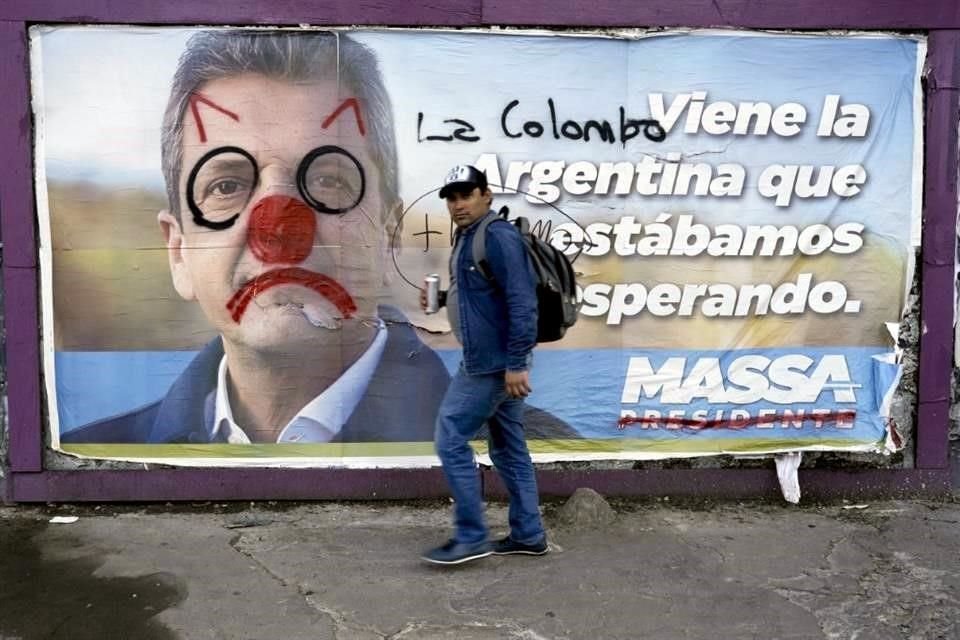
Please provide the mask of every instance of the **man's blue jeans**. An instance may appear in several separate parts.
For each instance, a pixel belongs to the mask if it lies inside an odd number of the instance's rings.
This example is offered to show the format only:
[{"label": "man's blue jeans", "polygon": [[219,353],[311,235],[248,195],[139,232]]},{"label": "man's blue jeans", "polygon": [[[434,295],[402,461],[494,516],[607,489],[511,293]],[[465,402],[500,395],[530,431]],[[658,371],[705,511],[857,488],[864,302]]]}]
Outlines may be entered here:
[{"label": "man's blue jeans", "polygon": [[436,424],[435,442],[436,450],[455,501],[455,541],[462,543],[476,543],[487,539],[488,533],[484,517],[480,477],[469,442],[487,421],[490,436],[488,440],[490,456],[509,494],[509,521],[512,540],[525,544],[533,544],[543,538],[544,532],[538,508],[538,493],[534,471],[525,439],[523,422],[524,400],[511,398],[506,394],[503,371],[490,374],[470,375],[461,366],[451,381],[440,407]]}]

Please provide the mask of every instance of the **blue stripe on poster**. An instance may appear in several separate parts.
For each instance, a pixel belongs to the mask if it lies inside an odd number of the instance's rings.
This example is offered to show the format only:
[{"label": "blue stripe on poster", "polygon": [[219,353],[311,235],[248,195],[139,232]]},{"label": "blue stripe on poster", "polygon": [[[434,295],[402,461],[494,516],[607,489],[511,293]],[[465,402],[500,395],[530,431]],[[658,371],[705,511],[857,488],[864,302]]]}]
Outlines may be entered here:
[{"label": "blue stripe on poster", "polygon": [[[880,407],[897,377],[898,366],[882,360],[883,348],[795,348],[791,349],[748,349],[732,351],[624,350],[540,350],[535,357],[530,404],[546,409],[590,438],[685,438],[709,430],[716,439],[754,437],[782,439],[819,437],[861,443],[882,441],[886,430]],[[61,352],[56,355],[58,404],[62,432],[158,400],[196,353],[192,352]],[[460,350],[442,350],[438,353],[452,374],[460,362]]]}]

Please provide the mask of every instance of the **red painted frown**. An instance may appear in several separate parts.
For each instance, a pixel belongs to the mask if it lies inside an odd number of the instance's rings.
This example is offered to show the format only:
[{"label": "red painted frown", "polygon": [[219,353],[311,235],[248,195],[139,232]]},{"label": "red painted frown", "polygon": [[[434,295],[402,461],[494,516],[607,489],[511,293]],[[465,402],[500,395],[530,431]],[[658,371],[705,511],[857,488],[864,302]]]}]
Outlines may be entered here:
[{"label": "red painted frown", "polygon": [[316,292],[335,305],[344,318],[351,318],[357,309],[354,301],[347,291],[338,282],[327,276],[296,267],[289,267],[269,271],[248,282],[231,297],[227,304],[227,308],[235,322],[239,322],[251,301],[259,294],[274,286],[289,284],[303,286]]}]

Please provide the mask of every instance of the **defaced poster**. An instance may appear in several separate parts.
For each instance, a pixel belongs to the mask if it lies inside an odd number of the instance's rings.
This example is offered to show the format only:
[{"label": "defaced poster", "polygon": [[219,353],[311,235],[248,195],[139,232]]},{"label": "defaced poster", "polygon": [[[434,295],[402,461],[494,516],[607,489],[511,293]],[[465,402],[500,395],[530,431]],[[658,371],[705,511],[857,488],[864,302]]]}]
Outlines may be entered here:
[{"label": "defaced poster", "polygon": [[489,176],[495,209],[531,219],[535,233],[569,254],[578,275],[580,319],[563,340],[536,348],[526,422],[534,460],[632,459],[813,449],[878,450],[898,446],[887,411],[900,374],[890,328],[900,320],[920,233],[923,38],[886,35],[798,35],[711,31],[605,34],[572,33],[36,26],[30,34],[48,415],[54,448],[77,455],[191,465],[422,466],[436,464],[432,443],[435,410],[461,357],[445,313],[423,314],[417,299],[426,274],[437,273],[446,287],[453,226],[438,189],[454,164],[474,164]]}]

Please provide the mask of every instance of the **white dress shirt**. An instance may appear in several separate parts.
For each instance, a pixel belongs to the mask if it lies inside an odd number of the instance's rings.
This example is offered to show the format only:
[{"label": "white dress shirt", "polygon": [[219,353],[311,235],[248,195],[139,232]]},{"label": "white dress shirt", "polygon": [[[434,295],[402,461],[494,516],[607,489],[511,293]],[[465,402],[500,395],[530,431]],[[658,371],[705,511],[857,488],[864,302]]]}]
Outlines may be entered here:
[{"label": "white dress shirt", "polygon": [[[387,338],[387,329],[381,320],[376,335],[367,350],[329,387],[300,410],[283,429],[277,439],[277,443],[317,443],[328,442],[337,436],[364,394],[381,359]],[[225,354],[219,365],[215,405],[215,417],[212,436],[216,437],[219,433],[222,439],[231,444],[250,444],[250,439],[234,419],[227,389],[227,358]]]}]

